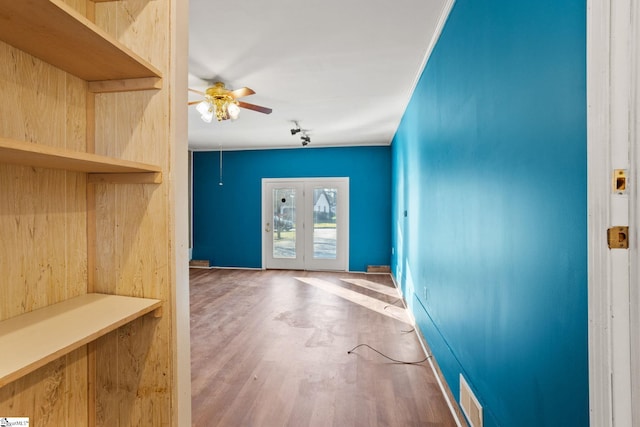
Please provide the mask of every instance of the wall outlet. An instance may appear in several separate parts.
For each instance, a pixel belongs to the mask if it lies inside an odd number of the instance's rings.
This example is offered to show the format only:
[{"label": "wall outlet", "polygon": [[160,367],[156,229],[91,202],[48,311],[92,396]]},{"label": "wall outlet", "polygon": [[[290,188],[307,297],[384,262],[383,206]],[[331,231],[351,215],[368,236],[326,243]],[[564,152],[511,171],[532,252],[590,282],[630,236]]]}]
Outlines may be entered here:
[{"label": "wall outlet", "polygon": [[460,373],[460,405],[471,427],[483,427],[483,409],[476,397],[462,375]]}]

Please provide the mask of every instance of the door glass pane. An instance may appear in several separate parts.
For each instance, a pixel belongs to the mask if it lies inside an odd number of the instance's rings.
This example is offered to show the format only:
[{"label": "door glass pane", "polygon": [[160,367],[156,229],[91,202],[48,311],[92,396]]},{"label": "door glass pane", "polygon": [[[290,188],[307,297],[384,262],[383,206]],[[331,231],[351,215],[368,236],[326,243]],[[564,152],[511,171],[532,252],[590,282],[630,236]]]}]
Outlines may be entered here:
[{"label": "door glass pane", "polygon": [[272,195],[273,205],[273,258],[279,258],[296,259],[296,233],[295,188],[275,188]]},{"label": "door glass pane", "polygon": [[337,188],[322,188],[314,188],[313,195],[313,257],[316,259],[336,259],[337,226],[336,221]]}]

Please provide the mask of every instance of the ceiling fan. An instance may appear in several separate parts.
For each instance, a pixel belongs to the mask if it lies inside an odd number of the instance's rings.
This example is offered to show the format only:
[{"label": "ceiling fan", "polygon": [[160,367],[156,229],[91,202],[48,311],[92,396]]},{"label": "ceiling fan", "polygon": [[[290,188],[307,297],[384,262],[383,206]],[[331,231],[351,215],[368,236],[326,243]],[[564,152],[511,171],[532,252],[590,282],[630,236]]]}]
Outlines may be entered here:
[{"label": "ceiling fan", "polygon": [[266,114],[270,114],[272,109],[237,100],[256,93],[252,89],[245,87],[234,90],[228,90],[222,82],[217,82],[207,88],[205,92],[191,89],[188,90],[203,96],[203,100],[188,102],[189,105],[197,104],[196,108],[201,115],[203,121],[210,123],[215,115],[218,121],[230,119],[235,120],[239,114],[239,108],[244,108]]}]

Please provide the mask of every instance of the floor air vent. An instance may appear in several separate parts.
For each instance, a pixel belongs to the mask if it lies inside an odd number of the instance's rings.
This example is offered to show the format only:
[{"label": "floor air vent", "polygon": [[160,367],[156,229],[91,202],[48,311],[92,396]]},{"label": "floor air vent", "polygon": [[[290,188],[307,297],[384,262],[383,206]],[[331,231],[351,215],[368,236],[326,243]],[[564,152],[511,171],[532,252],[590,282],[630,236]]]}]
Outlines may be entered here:
[{"label": "floor air vent", "polygon": [[472,427],[483,427],[483,420],[482,407],[462,375],[460,373],[460,405],[471,426]]}]

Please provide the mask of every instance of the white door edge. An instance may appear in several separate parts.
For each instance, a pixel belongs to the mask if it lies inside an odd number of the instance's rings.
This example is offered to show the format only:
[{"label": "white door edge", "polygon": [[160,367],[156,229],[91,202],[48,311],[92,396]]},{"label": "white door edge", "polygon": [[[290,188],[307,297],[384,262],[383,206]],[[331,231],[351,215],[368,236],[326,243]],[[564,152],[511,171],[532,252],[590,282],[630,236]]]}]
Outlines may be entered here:
[{"label": "white door edge", "polygon": [[[638,134],[633,121],[638,121],[638,29],[640,21],[637,7],[629,0],[587,0],[587,39],[588,215],[588,304],[590,424],[594,426],[626,426],[639,425],[638,408],[634,409],[632,403],[638,400],[638,362],[634,361],[640,348],[638,333],[638,264],[637,235],[637,194],[634,186],[638,181],[636,170],[640,162],[634,157],[630,164],[629,153],[634,153]],[[610,226],[630,225],[630,249],[608,249],[605,232]],[[614,169],[627,169],[630,188],[628,195],[615,194],[613,190],[613,173]]]}]

